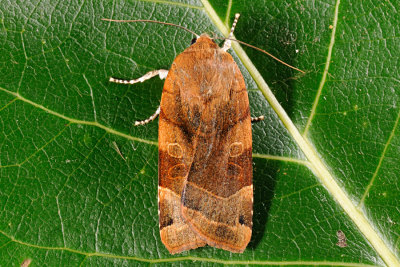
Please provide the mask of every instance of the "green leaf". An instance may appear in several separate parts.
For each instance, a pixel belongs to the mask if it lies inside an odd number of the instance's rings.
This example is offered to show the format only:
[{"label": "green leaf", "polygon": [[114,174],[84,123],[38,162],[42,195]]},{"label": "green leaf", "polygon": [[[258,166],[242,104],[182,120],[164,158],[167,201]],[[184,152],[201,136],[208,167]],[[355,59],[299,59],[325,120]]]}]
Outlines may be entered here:
[{"label": "green leaf", "polygon": [[[142,265],[275,265],[400,266],[400,187],[399,80],[400,30],[397,1],[270,1],[180,1],[90,1],[4,1],[0,3],[0,130],[0,266],[18,266],[26,259],[32,259],[31,266]],[[247,82],[253,116],[266,115],[265,121],[253,125],[255,205],[253,239],[243,254],[234,254],[210,246],[171,256],[161,243],[158,230],[157,201],[157,121],[141,127],[133,127],[133,121],[148,118],[159,105],[163,82],[157,78],[132,86],[111,84],[108,77],[137,78],[151,70],[168,69],[176,55],[189,46],[192,35],[179,29],[157,24],[104,22],[101,18],[128,19],[151,19],[183,25],[198,33],[206,32],[227,35],[235,12],[242,13],[234,35],[241,40],[266,50],[290,64],[305,70],[306,74],[299,73],[254,50],[234,44],[232,52]],[[346,235],[347,247],[337,246],[339,229]]]}]

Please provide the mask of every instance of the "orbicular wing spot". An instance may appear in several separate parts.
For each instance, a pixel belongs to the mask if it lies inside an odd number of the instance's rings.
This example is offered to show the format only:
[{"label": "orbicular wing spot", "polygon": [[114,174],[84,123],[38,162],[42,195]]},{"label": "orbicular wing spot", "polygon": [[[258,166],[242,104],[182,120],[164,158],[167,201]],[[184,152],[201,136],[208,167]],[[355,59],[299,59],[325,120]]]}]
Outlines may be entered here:
[{"label": "orbicular wing spot", "polygon": [[186,164],[177,164],[169,169],[168,174],[168,178],[173,179],[184,178],[187,174],[187,169],[185,165]]},{"label": "orbicular wing spot", "polygon": [[181,146],[177,143],[169,143],[168,146],[168,155],[175,158],[182,158],[183,156],[183,150]]},{"label": "orbicular wing spot", "polygon": [[232,157],[237,157],[241,155],[243,153],[244,147],[242,142],[235,142],[231,144],[229,148],[229,156]]}]

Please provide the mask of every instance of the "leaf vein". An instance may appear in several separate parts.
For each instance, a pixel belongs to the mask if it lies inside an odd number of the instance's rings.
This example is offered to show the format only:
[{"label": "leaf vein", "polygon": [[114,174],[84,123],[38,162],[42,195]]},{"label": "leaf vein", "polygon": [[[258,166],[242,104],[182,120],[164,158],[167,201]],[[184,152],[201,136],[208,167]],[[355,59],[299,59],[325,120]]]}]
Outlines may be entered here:
[{"label": "leaf vein", "polygon": [[383,150],[375,171],[362,197],[358,205],[360,207],[362,207],[368,194],[372,187],[382,165],[384,159],[392,140],[395,135],[396,130],[398,126],[400,118],[400,109],[399,111],[397,117],[392,130],[386,143]]},{"label": "leaf vein", "polygon": [[229,17],[231,12],[232,4],[232,0],[229,0],[229,1],[225,17],[225,21],[224,22],[227,27],[229,27]]},{"label": "leaf vein", "polygon": [[179,6],[194,9],[203,9],[203,7],[199,6],[192,5],[183,3],[170,1],[158,0],[138,0],[144,2],[149,2],[157,4],[161,4],[170,5]]},{"label": "leaf vein", "polygon": [[310,127],[313,119],[315,115],[317,106],[318,106],[319,100],[321,96],[324,85],[325,85],[330,66],[333,48],[335,41],[338,18],[340,1],[341,0],[336,0],[336,2],[333,21],[333,28],[332,30],[330,42],[328,48],[328,52],[326,60],[325,67],[323,73],[317,92],[311,111],[310,115],[306,124],[303,134],[306,137]]},{"label": "leaf vein", "polygon": [[261,158],[265,159],[274,160],[280,161],[297,163],[305,166],[310,167],[310,162],[304,160],[293,158],[282,156],[269,155],[265,154],[253,153],[252,156],[254,158]]},{"label": "leaf vein", "polygon": [[96,107],[93,93],[93,89],[88,80],[87,79],[86,75],[84,74],[83,73],[83,77],[86,83],[90,90],[90,94],[92,102],[93,110],[94,121],[97,122],[97,118]]},{"label": "leaf vein", "polygon": [[86,256],[86,258],[91,257],[101,257],[115,259],[130,260],[149,263],[163,263],[184,261],[199,262],[204,262],[224,264],[229,265],[249,265],[272,266],[283,266],[281,265],[290,266],[300,266],[298,265],[307,266],[336,266],[363,267],[377,267],[374,265],[361,264],[358,262],[344,262],[322,261],[263,261],[249,260],[245,261],[225,260],[218,259],[210,257],[211,258],[206,258],[191,256],[174,257],[170,258],[154,259],[150,259],[142,258],[134,256],[123,256],[112,254],[93,252],[85,252],[70,248],[41,246],[34,244],[29,243],[22,241],[16,239],[4,232],[5,231],[0,230],[0,233],[11,240],[9,243],[13,242],[22,245],[38,249],[58,251],[64,251],[77,254]]},{"label": "leaf vein", "polygon": [[48,113],[56,116],[66,120],[74,124],[79,124],[93,126],[100,128],[104,130],[109,133],[117,135],[125,138],[129,140],[135,141],[157,146],[159,142],[144,139],[132,136],[128,134],[123,133],[109,127],[101,124],[97,122],[80,120],[78,119],[71,118],[41,105],[34,102],[24,97],[18,93],[13,92],[0,87],[0,90],[5,92],[16,97],[20,100],[38,108]]},{"label": "leaf vein", "polygon": [[296,191],[291,192],[291,193],[276,197],[274,198],[276,199],[283,200],[281,199],[289,198],[291,196],[301,193],[305,191],[307,191],[316,187],[322,186],[321,185],[320,183],[316,183],[316,184],[302,188]]},{"label": "leaf vein", "polygon": [[58,195],[56,198],[57,210],[57,211],[59,218],[60,222],[61,230],[63,241],[64,246],[66,245],[65,236],[64,225],[62,217],[60,208],[59,204]]},{"label": "leaf vein", "polygon": [[39,152],[44,150],[45,146],[46,147],[54,141],[55,141],[57,137],[61,135],[70,125],[71,124],[67,124],[67,125],[55,135],[52,138],[30,155],[25,158],[24,160],[19,163],[14,163],[16,164],[1,166],[0,164],[0,168],[11,167],[20,167],[27,162],[34,156]]}]

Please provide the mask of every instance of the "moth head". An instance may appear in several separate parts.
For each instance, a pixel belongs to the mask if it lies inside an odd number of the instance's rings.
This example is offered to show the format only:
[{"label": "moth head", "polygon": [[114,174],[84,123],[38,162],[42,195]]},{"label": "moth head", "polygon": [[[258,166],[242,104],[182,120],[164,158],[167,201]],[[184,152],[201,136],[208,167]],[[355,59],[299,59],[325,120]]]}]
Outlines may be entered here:
[{"label": "moth head", "polygon": [[210,37],[208,34],[204,33],[197,37],[192,39],[191,43],[191,47],[193,46],[197,47],[197,49],[201,48],[202,49],[209,48],[213,48],[215,49],[220,46],[215,42],[214,38]]},{"label": "moth head", "polygon": [[211,36],[206,33],[204,33],[199,36],[194,37],[191,41],[191,45],[195,44],[199,39],[208,39],[212,41],[213,43],[217,43],[215,41],[216,38],[215,37],[217,35],[213,34],[214,37],[210,37]]}]

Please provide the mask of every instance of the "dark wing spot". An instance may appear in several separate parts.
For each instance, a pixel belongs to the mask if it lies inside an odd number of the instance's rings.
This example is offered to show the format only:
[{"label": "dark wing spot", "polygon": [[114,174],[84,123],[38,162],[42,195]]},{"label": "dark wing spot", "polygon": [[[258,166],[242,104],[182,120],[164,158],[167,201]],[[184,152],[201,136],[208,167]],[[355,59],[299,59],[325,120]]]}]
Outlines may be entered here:
[{"label": "dark wing spot", "polygon": [[185,195],[182,195],[182,201],[184,206],[195,211],[200,211],[201,209],[201,208],[198,202],[194,197],[185,197]]},{"label": "dark wing spot", "polygon": [[195,42],[196,44],[197,38],[196,37],[191,40],[191,44],[192,46]]},{"label": "dark wing spot", "polygon": [[218,225],[215,230],[215,236],[220,240],[228,240],[230,241],[235,240],[235,233],[230,229],[226,226],[222,225]]},{"label": "dark wing spot", "polygon": [[168,171],[168,178],[173,179],[183,179],[187,174],[187,169],[185,165],[186,164],[176,164],[175,166],[171,167]]},{"label": "dark wing spot", "polygon": [[242,167],[241,167],[238,165],[230,162],[228,163],[227,174],[229,178],[232,178],[237,179],[241,179],[242,175]]},{"label": "dark wing spot", "polygon": [[171,217],[167,216],[163,216],[160,221],[160,230],[163,229],[163,228],[173,224],[174,222],[174,221]]},{"label": "dark wing spot", "polygon": [[239,223],[242,225],[244,225],[245,221],[244,217],[245,216],[241,215],[239,217]]},{"label": "dark wing spot", "polygon": [[173,219],[168,217],[166,222],[166,226],[172,225],[174,221],[173,220]]}]

